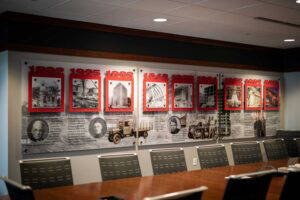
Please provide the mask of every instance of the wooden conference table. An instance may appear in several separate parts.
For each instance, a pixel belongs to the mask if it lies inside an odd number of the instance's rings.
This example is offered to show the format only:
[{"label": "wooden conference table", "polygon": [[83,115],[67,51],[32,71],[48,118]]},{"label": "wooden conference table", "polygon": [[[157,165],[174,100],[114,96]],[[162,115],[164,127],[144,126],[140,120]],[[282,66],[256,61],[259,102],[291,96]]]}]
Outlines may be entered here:
[{"label": "wooden conference table", "polygon": [[[208,187],[208,190],[204,192],[203,199],[206,200],[215,200],[222,199],[226,184],[225,176],[242,173],[252,172],[264,169],[270,169],[266,166],[281,167],[296,163],[300,159],[296,158],[291,159],[281,160],[257,163],[215,168],[192,171],[169,174],[122,179],[86,184],[53,188],[36,190],[34,192],[35,196],[37,200],[95,200],[99,198],[112,195],[120,197],[124,199],[137,200],[143,199],[145,197],[150,196],[154,196],[172,192],[194,188],[204,185]],[[278,200],[284,183],[284,177],[274,177],[271,183],[267,198],[269,200]]]}]

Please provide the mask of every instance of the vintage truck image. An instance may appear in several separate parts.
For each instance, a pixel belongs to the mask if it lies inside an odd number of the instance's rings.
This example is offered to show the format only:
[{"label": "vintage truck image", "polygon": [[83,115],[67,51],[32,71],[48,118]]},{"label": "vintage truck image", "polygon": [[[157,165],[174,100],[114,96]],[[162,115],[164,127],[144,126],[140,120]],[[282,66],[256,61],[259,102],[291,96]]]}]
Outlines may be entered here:
[{"label": "vintage truck image", "polygon": [[200,139],[213,138],[217,133],[217,121],[212,119],[214,118],[213,117],[209,117],[207,121],[205,120],[204,119],[198,122],[197,125],[193,125],[189,126],[188,137],[192,139]]},{"label": "vintage truck image", "polygon": [[131,121],[126,120],[124,121],[119,121],[118,127],[113,129],[109,130],[109,133],[108,140],[113,143],[116,144],[120,143],[121,139],[127,137],[133,137],[131,136],[137,137],[137,131],[138,133],[138,137],[142,137],[147,138],[148,136],[148,132],[150,129],[150,127],[140,127],[138,130],[138,132],[133,126],[133,122]]}]

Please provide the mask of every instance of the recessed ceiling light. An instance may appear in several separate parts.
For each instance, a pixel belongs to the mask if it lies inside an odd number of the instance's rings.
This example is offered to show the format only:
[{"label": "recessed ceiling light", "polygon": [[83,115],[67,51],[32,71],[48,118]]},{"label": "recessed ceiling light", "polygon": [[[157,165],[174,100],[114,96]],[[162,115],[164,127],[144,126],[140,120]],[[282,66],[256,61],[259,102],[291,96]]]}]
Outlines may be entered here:
[{"label": "recessed ceiling light", "polygon": [[152,20],[155,22],[166,22],[168,20],[165,18],[156,18]]},{"label": "recessed ceiling light", "polygon": [[284,42],[294,42],[296,40],[294,39],[284,39]]},{"label": "recessed ceiling light", "polygon": [[296,0],[296,3],[300,4],[300,0]]}]

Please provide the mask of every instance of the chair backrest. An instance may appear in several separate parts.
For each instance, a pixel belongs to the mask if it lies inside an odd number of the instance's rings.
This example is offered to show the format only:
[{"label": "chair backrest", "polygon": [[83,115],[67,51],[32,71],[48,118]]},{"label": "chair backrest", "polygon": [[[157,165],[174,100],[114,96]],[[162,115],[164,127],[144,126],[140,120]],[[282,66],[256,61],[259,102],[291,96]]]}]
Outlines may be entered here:
[{"label": "chair backrest", "polygon": [[299,187],[300,173],[300,169],[290,168],[286,178],[285,181],[280,198],[280,200],[285,200],[296,199],[299,194]]},{"label": "chair backrest", "polygon": [[223,200],[239,200],[243,199],[244,200],[265,200],[271,180],[272,180],[272,176],[277,173],[277,170],[265,170],[267,171],[262,171],[251,173],[235,175],[232,175],[228,177],[225,178],[228,179],[227,185],[224,193]]},{"label": "chair backrest", "polygon": [[48,188],[62,186],[73,185],[73,179],[71,167],[70,158],[50,158],[48,159],[41,159],[25,160],[21,160],[20,163],[21,174],[22,184],[28,185],[34,189]]},{"label": "chair backrest", "polygon": [[287,151],[289,157],[298,157],[300,153],[300,150],[298,153],[297,140],[296,138],[285,138],[284,141]]},{"label": "chair backrest", "polygon": [[224,145],[207,145],[205,146],[197,147],[196,146],[197,150],[199,161],[201,168],[209,168],[216,167],[227,166],[229,165],[226,150]]},{"label": "chair backrest", "polygon": [[151,161],[154,175],[169,173],[181,172],[182,171],[187,171],[187,168],[183,149],[181,148],[179,149],[172,149],[154,150],[150,150]]},{"label": "chair backrest", "polygon": [[147,197],[143,199],[145,200],[201,200],[202,195],[204,191],[208,189],[206,186],[203,186],[196,188],[182,191],[171,193],[166,194],[153,197]]},{"label": "chair backrest", "polygon": [[4,181],[7,188],[8,194],[9,194],[10,200],[35,200],[34,195],[32,190],[31,187],[22,185],[5,177],[0,177],[0,179]]},{"label": "chair backrest", "polygon": [[231,143],[231,147],[233,155],[234,164],[236,165],[241,164],[253,163],[258,162],[262,162],[262,158],[261,151],[259,143],[255,141],[256,142],[247,142],[235,143]]},{"label": "chair backrest", "polygon": [[135,154],[121,154],[117,155],[112,155],[98,156],[100,168],[101,173],[103,181],[117,179],[127,178],[134,177],[138,177],[142,176],[138,159],[138,156]]},{"label": "chair backrest", "polygon": [[268,160],[273,160],[284,159],[288,158],[288,153],[286,147],[286,146],[283,139],[273,139],[271,140],[267,140],[263,141],[264,146]]}]

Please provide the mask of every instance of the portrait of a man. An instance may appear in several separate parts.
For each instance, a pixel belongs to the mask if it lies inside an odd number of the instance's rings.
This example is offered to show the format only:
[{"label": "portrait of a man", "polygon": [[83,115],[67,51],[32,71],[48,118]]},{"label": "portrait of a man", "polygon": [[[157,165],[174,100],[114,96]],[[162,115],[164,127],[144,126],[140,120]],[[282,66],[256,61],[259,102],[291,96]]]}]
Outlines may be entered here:
[{"label": "portrait of a man", "polygon": [[89,125],[89,133],[90,133],[92,137],[96,138],[100,138],[104,136],[107,131],[107,126],[105,120],[102,120],[104,119],[97,117],[99,118],[95,118],[92,120],[91,121]]},{"label": "portrait of a man", "polygon": [[46,121],[41,119],[35,119],[30,122],[27,128],[27,134],[30,140],[34,142],[37,142],[42,141],[48,137],[49,131],[49,127]]}]

